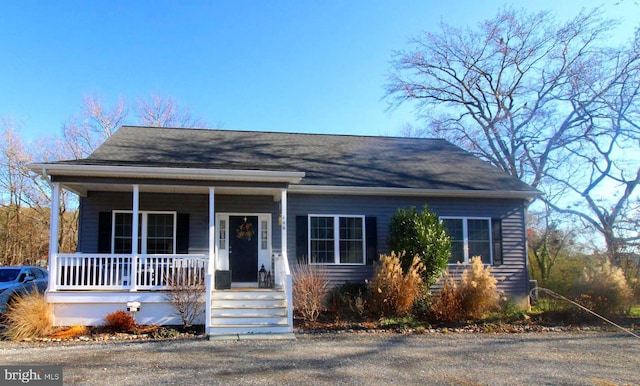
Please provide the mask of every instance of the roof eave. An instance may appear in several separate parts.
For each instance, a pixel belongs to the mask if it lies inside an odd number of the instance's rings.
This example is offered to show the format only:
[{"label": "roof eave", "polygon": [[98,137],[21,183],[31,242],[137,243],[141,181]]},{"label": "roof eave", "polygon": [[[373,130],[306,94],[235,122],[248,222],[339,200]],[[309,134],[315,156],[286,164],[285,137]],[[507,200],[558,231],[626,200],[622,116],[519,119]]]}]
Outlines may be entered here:
[{"label": "roof eave", "polygon": [[240,170],[218,169],[192,168],[155,167],[125,166],[85,165],[46,163],[33,163],[28,165],[29,169],[43,176],[71,176],[94,177],[135,178],[149,178],[191,180],[206,180],[250,182],[254,181],[267,182],[283,182],[291,184],[299,183],[306,176],[304,172],[258,170]]},{"label": "roof eave", "polygon": [[376,187],[338,186],[302,185],[293,185],[289,187],[289,193],[310,194],[322,194],[326,195],[335,194],[366,195],[386,196],[441,197],[474,198],[491,198],[514,199],[522,199],[531,200],[542,194],[540,191],[486,190],[471,190],[449,189],[428,189],[406,188]]}]

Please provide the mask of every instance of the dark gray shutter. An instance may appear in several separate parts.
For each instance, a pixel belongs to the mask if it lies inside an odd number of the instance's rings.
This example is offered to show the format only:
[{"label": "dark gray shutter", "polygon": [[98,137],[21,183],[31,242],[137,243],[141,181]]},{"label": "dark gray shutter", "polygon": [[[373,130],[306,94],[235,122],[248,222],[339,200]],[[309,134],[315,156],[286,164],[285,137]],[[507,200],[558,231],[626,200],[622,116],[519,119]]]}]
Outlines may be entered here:
[{"label": "dark gray shutter", "polygon": [[378,260],[377,241],[377,217],[365,217],[366,246],[366,264],[373,264],[373,262]]},{"label": "dark gray shutter", "polygon": [[176,221],[177,226],[176,233],[176,254],[189,254],[189,233],[190,223],[189,214],[185,213],[178,213]]},{"label": "dark gray shutter", "polygon": [[492,242],[493,246],[493,265],[503,265],[503,258],[502,235],[502,227],[500,219],[491,219],[492,231],[492,238],[493,238]]},{"label": "dark gray shutter", "polygon": [[307,257],[308,253],[308,216],[296,216],[296,260],[302,261],[306,263],[308,261]]},{"label": "dark gray shutter", "polygon": [[111,247],[112,225],[112,212],[100,212],[98,222],[98,238],[97,253],[111,253]]}]

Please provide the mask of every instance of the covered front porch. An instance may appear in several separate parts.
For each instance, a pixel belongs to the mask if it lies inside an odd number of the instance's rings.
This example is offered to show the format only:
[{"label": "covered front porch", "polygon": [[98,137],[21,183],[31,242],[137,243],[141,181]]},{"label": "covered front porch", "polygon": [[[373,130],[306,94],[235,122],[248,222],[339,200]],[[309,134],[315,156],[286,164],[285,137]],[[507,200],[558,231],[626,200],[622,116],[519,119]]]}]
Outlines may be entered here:
[{"label": "covered front porch", "polygon": [[[57,165],[57,169],[42,170],[42,175],[50,178],[52,191],[49,263],[50,280],[46,298],[53,305],[57,325],[74,324],[100,324],[109,310],[126,309],[128,302],[137,301],[141,303],[138,323],[170,324],[174,319],[163,295],[177,284],[204,284],[204,323],[209,334],[216,336],[216,326],[224,325],[219,334],[269,333],[269,326],[276,326],[279,333],[292,331],[291,275],[287,255],[287,185],[302,178],[299,172],[256,172],[238,171],[234,173],[187,169],[163,170],[136,167],[131,170],[126,167],[103,169],[98,167]],[[80,195],[80,216],[78,253],[59,253],[57,241],[60,201],[60,193],[63,188]],[[241,310],[234,309],[233,317],[221,323],[219,311],[232,308],[224,297],[215,296],[216,292],[240,292],[262,292],[254,300],[255,306],[243,318]],[[284,306],[286,323],[261,322],[255,311],[264,307],[258,303],[266,291],[274,291],[279,309]],[[249,328],[255,318],[255,326],[267,328]],[[234,330],[234,320],[241,321]]]}]

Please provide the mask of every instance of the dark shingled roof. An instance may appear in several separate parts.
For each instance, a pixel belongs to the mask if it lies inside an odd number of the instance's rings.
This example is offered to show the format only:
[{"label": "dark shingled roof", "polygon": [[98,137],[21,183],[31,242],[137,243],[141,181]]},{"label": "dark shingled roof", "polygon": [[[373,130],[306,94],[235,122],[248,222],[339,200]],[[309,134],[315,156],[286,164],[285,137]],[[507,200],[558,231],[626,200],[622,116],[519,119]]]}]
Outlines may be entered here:
[{"label": "dark shingled roof", "polygon": [[94,165],[172,167],[216,169],[295,171],[307,173],[299,184],[309,185],[470,190],[511,191],[536,194],[537,190],[444,140],[391,137],[311,134],[195,129],[137,127],[123,126],[86,159],[67,162],[73,164]]}]

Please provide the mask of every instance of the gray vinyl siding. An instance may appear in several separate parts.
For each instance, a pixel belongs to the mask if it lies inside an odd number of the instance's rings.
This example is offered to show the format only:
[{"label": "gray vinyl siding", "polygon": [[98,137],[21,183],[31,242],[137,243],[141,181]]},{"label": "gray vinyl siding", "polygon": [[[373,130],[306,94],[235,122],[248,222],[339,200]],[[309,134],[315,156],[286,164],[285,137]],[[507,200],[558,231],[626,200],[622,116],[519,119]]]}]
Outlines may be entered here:
[{"label": "gray vinyl siding", "polygon": [[[207,253],[209,248],[208,235],[209,195],[181,194],[140,193],[139,200],[140,211],[172,211],[189,214],[189,253]],[[98,244],[98,220],[100,212],[110,212],[114,210],[132,210],[132,194],[117,192],[91,192],[85,197],[81,198],[80,225],[78,247],[78,252],[96,253]],[[279,203],[274,201],[272,196],[256,196],[250,195],[242,196],[215,195],[215,212],[240,213],[271,213],[272,219],[273,249],[281,249],[281,231],[276,221],[280,211]]]},{"label": "gray vinyl siding", "polygon": [[[528,275],[526,263],[525,215],[526,201],[517,199],[487,199],[351,196],[289,194],[287,228],[289,262],[294,262],[301,256],[296,256],[296,216],[305,216],[309,214],[360,215],[377,218],[377,244],[378,254],[389,253],[386,242],[390,218],[399,208],[420,207],[426,204],[440,216],[473,217],[489,217],[502,220],[503,248],[503,265],[492,267],[494,275],[499,279],[499,288],[509,295],[525,295],[528,290]],[[190,227],[189,236],[189,253],[199,253],[208,252],[208,195],[181,194],[140,193],[140,210],[163,210],[189,214]],[[99,213],[115,210],[130,210],[132,206],[132,194],[116,192],[90,192],[87,197],[80,198],[80,222],[78,252],[96,253],[98,244],[98,225]],[[280,202],[274,202],[273,197],[252,195],[241,196],[215,195],[215,211],[231,213],[272,213],[272,244],[274,251],[281,250],[280,227],[277,220],[280,210]],[[326,270],[332,284],[340,284],[345,282],[362,283],[373,276],[373,265],[326,265]],[[455,275],[462,273],[460,267],[450,266],[450,272]]]},{"label": "gray vinyl siding", "polygon": [[[295,221],[296,217],[311,214],[358,215],[377,217],[377,236],[378,254],[390,253],[386,242],[391,216],[397,212],[398,208],[407,208],[413,206],[420,208],[426,204],[439,216],[474,217],[489,217],[502,220],[503,248],[503,265],[492,267],[493,275],[499,279],[498,287],[508,295],[522,295],[528,292],[528,274],[526,265],[525,212],[526,201],[515,199],[486,199],[395,197],[355,196],[311,195],[290,194],[288,206],[288,256],[292,262],[295,258],[296,248],[295,244],[296,236]],[[361,282],[373,276],[373,265],[327,265],[326,269],[333,284],[348,282]],[[455,275],[462,273],[460,267],[450,265],[450,272]]]}]

